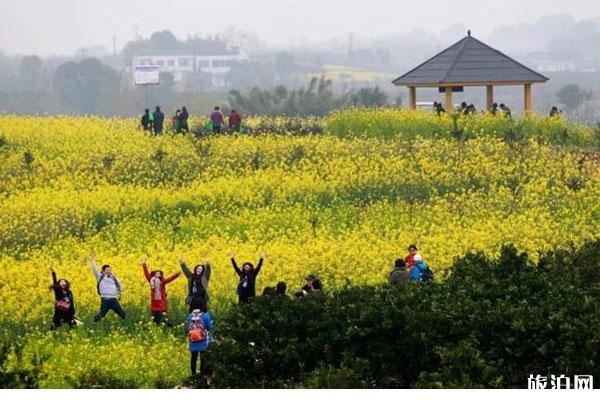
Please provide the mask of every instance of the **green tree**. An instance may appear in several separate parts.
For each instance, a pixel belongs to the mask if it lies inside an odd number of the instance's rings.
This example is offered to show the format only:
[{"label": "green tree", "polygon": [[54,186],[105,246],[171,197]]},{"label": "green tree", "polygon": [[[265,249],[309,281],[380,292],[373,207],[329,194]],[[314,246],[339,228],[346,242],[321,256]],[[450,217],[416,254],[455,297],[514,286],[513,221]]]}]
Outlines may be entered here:
[{"label": "green tree", "polygon": [[559,101],[561,103],[570,111],[577,109],[581,104],[590,98],[591,94],[590,92],[583,90],[576,84],[569,84],[562,87],[556,94]]},{"label": "green tree", "polygon": [[380,107],[384,106],[388,104],[388,95],[382,91],[377,85],[376,87],[372,88],[361,88],[354,92],[350,96],[350,102],[353,106],[360,107]]},{"label": "green tree", "polygon": [[88,58],[79,62],[71,61],[60,64],[53,75],[54,93],[64,107],[67,112],[73,112],[83,114],[97,113],[100,112],[99,107],[107,97],[114,97],[120,90],[120,77],[116,71],[109,67],[101,63],[98,59],[92,58]]}]

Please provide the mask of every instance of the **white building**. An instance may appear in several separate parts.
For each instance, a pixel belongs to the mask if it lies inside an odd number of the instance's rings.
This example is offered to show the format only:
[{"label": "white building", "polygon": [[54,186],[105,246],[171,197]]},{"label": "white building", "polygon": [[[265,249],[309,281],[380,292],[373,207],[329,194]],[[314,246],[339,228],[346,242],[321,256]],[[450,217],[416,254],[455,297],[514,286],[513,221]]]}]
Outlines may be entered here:
[{"label": "white building", "polygon": [[173,74],[175,82],[180,82],[185,74],[198,74],[202,73],[209,74],[213,86],[217,87],[221,87],[225,86],[225,76],[230,70],[233,64],[239,62],[247,61],[248,57],[243,53],[236,51],[230,54],[208,55],[198,55],[179,50],[175,51],[157,51],[135,55],[132,61],[133,65],[158,65],[161,72],[168,72]]}]

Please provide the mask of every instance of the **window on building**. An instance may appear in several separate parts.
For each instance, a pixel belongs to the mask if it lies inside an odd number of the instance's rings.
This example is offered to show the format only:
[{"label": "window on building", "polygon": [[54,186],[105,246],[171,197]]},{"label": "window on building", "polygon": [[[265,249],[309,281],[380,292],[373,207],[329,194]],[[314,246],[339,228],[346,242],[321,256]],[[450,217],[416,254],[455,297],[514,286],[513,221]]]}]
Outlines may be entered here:
[{"label": "window on building", "polygon": [[171,67],[175,66],[175,61],[173,60],[168,60],[167,63],[168,66]]},{"label": "window on building", "polygon": [[190,61],[192,61],[188,58],[179,58],[178,61],[179,66],[182,67],[189,67],[190,65]]},{"label": "window on building", "polygon": [[164,66],[164,60],[158,60],[156,63],[156,65],[161,66],[161,67]]},{"label": "window on building", "polygon": [[212,63],[212,67],[215,68],[220,68],[227,67],[228,65],[228,61],[226,60],[213,60]]},{"label": "window on building", "polygon": [[209,68],[210,66],[210,61],[208,60],[200,60],[199,64],[201,69]]}]

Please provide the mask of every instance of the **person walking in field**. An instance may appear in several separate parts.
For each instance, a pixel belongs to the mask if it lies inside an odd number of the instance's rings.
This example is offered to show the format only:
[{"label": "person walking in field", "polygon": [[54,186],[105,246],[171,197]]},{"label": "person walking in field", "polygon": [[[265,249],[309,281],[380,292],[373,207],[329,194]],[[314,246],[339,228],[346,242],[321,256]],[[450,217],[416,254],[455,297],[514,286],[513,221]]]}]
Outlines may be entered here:
[{"label": "person walking in field", "polygon": [[54,330],[61,326],[64,323],[68,324],[70,328],[76,327],[75,313],[74,300],[69,281],[62,279],[58,280],[55,272],[53,266],[50,266],[50,270],[52,277],[52,284],[48,288],[54,292],[55,301],[54,306],[54,313],[51,328],[49,329]]},{"label": "person walking in field", "polygon": [[245,262],[240,270],[234,258],[235,253],[230,253],[230,258],[234,269],[240,280],[237,288],[237,292],[239,300],[239,303],[244,304],[249,303],[256,295],[256,279],[262,267],[264,259],[267,255],[265,253],[261,253],[259,261],[256,267],[250,262]]},{"label": "person walking in field", "polygon": [[186,107],[184,106],[183,106],[179,115],[179,124],[180,132],[189,133],[189,126],[188,124],[189,114]]},{"label": "person walking in field", "polygon": [[205,304],[201,303],[198,308],[191,311],[187,318],[186,323],[189,345],[189,350],[191,354],[191,360],[190,364],[192,377],[197,377],[197,364],[200,360],[200,375],[202,370],[202,365],[201,354],[207,351],[211,340],[209,332],[213,329],[213,322]]},{"label": "person walking in field", "polygon": [[117,277],[113,274],[111,266],[107,264],[103,265],[101,270],[98,269],[93,253],[90,256],[90,262],[92,270],[97,282],[97,291],[101,299],[101,304],[99,313],[96,314],[92,323],[96,323],[106,316],[105,315],[112,309],[121,319],[125,319],[126,315],[120,304],[119,300],[122,296],[123,290],[122,286]]},{"label": "person walking in field", "polygon": [[497,115],[499,110],[498,109],[498,103],[496,103],[494,102],[490,111],[491,114],[495,116]]},{"label": "person walking in field", "polygon": [[437,114],[438,117],[441,117],[443,113],[445,113],[446,112],[441,103],[436,102],[434,105],[434,110]]},{"label": "person walking in field", "polygon": [[395,263],[394,269],[390,272],[388,277],[388,281],[390,285],[395,286],[400,285],[408,281],[408,277],[409,273],[406,268],[406,264],[405,260],[397,259]]},{"label": "person walking in field", "polygon": [[144,131],[151,131],[152,123],[150,119],[150,115],[149,110],[150,109],[146,108],[142,117],[141,118],[141,125]]},{"label": "person walking in field", "polygon": [[237,132],[241,132],[241,124],[242,120],[241,119],[241,115],[235,110],[231,110],[231,112],[229,118],[229,129],[232,131]]},{"label": "person walking in field", "polygon": [[171,121],[172,125],[172,129],[174,133],[179,133],[181,132],[180,127],[180,116],[181,110],[177,109],[175,114],[172,118]]},{"label": "person walking in field", "polygon": [[512,119],[511,110],[506,105],[502,103],[499,107],[502,112],[502,115],[507,118],[510,119]]},{"label": "person walking in field", "polygon": [[155,112],[153,114],[153,124],[154,132],[157,136],[158,135],[162,134],[163,131],[164,115],[161,110],[159,106],[156,106]]},{"label": "person walking in field", "polygon": [[148,118],[149,124],[149,129],[148,129],[152,134],[154,131],[154,113],[149,113],[149,120]]},{"label": "person walking in field", "polygon": [[220,110],[219,106],[215,106],[213,111],[210,116],[210,119],[212,123],[213,129],[213,133],[217,134],[221,133],[221,128],[223,124],[224,120],[223,114]]},{"label": "person walking in field", "polygon": [[188,304],[190,313],[193,309],[198,309],[200,304],[208,304],[208,286],[211,274],[211,266],[207,259],[204,264],[197,264],[194,268],[192,273],[182,256],[179,261],[181,269],[188,281],[188,291],[186,299],[186,304]]},{"label": "person walking in field", "polygon": [[150,272],[148,268],[147,260],[145,258],[142,262],[142,266],[144,274],[151,288],[150,295],[150,307],[153,318],[153,322],[158,325],[164,322],[168,325],[170,324],[165,321],[165,314],[168,309],[166,286],[180,276],[180,271],[164,279],[164,274],[162,270],[157,270]]}]

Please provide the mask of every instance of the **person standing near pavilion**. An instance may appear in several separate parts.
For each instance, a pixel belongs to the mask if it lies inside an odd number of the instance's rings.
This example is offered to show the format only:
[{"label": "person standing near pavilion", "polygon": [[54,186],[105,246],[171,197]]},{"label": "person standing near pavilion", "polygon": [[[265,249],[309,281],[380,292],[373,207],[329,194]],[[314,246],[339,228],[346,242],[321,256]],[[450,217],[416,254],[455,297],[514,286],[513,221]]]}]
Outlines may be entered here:
[{"label": "person standing near pavilion", "polygon": [[500,105],[500,110],[502,111],[503,115],[504,116],[510,119],[512,118],[511,112],[510,108],[509,108],[503,103],[501,104]]}]

